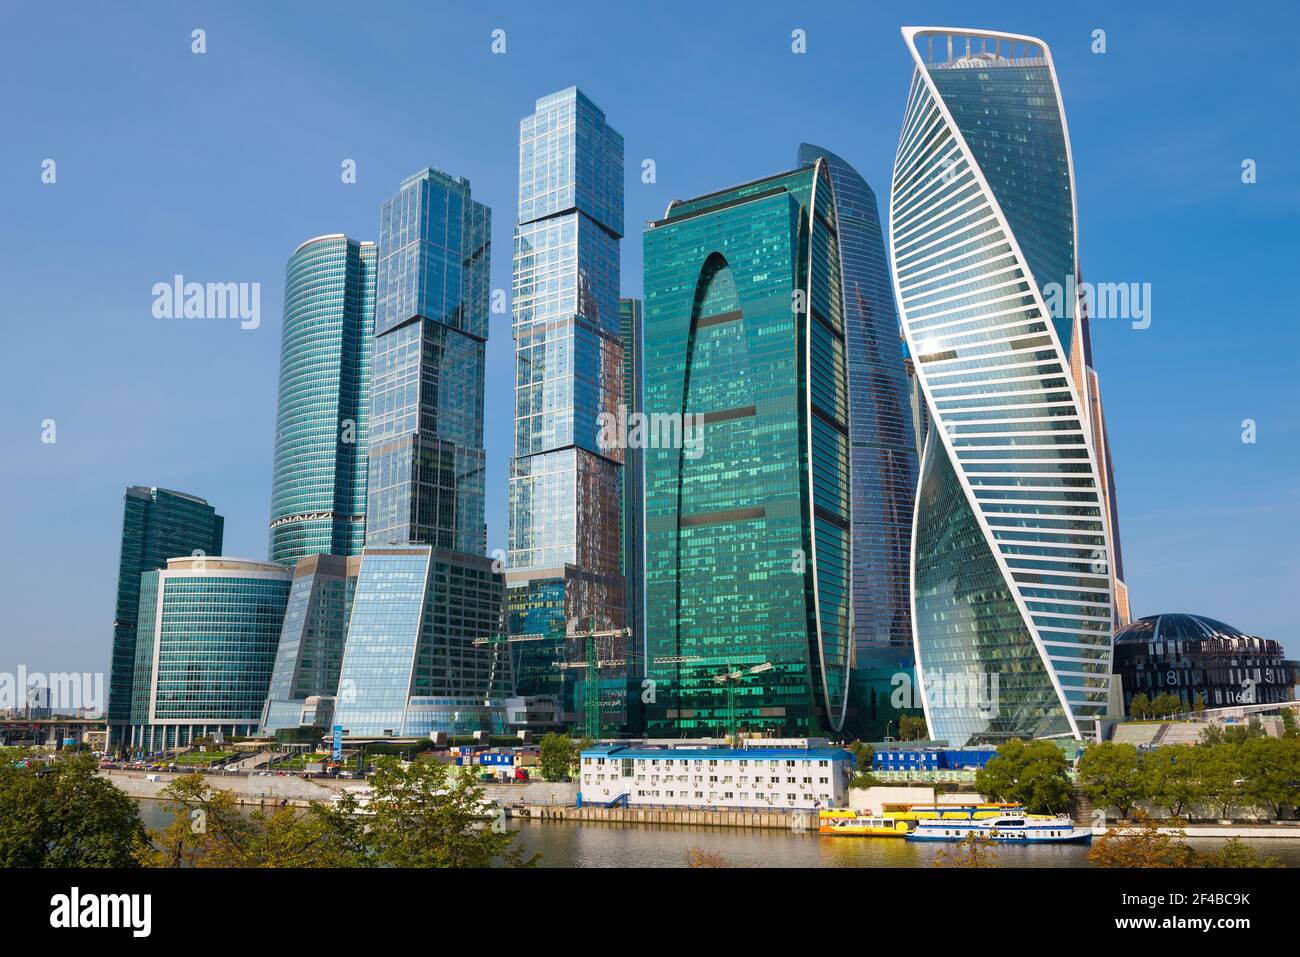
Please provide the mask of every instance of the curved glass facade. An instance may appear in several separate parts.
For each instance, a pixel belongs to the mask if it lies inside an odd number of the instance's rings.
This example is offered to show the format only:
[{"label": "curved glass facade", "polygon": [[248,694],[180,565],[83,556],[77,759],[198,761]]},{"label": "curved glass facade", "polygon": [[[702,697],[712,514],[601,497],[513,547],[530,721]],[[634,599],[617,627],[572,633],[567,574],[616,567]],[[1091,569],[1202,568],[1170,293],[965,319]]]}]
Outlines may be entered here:
[{"label": "curved glass facade", "polygon": [[[798,162],[805,167],[824,157],[833,183],[842,270],[846,363],[849,393],[852,491],[851,498],[852,600],[855,658],[864,675],[882,662],[897,662],[898,655],[881,649],[911,647],[911,605],[909,593],[909,563],[913,504],[917,471],[917,448],[895,305],[876,197],[864,179],[848,162],[822,147],[805,143],[799,147]],[[855,683],[848,724],[865,738],[871,707],[869,683]]]},{"label": "curved glass facade", "polygon": [[645,410],[649,416],[696,417],[702,432],[695,447],[652,442],[646,450],[646,671],[656,695],[646,712],[652,734],[710,735],[751,732],[798,736],[839,729],[843,723],[850,656],[848,398],[836,215],[830,176],[825,163],[685,202],[677,202],[645,232]]},{"label": "curved glass facade", "polygon": [[291,583],[291,572],[277,564],[210,557],[170,559],[165,569],[142,575],[140,617],[136,647],[136,684],[131,715],[131,745],[151,751],[187,745],[194,737],[215,731],[231,734],[252,734],[259,724],[270,682]]},{"label": "curved glass facade", "polygon": [[367,476],[369,366],[373,335],[376,259],[376,246],[335,234],[310,240],[297,249],[287,264],[270,529],[270,559],[290,566],[304,556],[322,553],[358,555],[364,544]]},{"label": "curved glass facade", "polygon": [[1080,722],[1105,713],[1109,685],[1113,612],[1108,525],[1091,425],[1070,360],[1074,322],[1051,315],[1042,286],[1078,275],[1071,161],[1050,53],[1040,40],[1004,34],[905,28],[903,33],[916,66],[899,142],[891,194],[890,253],[905,336],[933,426],[924,452],[914,520],[913,593],[917,668],[931,734],[955,745],[1015,736],[1079,735]]}]

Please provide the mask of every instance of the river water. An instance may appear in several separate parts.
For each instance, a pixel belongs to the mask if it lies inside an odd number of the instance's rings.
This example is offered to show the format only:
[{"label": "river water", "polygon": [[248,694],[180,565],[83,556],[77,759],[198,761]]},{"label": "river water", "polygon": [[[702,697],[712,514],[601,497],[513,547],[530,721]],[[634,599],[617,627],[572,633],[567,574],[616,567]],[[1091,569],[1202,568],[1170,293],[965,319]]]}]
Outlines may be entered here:
[{"label": "river water", "polygon": [[[930,867],[941,848],[954,846],[893,839],[831,837],[776,829],[745,829],[710,827],[630,825],[589,822],[535,821],[512,819],[508,826],[518,833],[518,844],[527,854],[542,853],[542,867],[683,867],[692,848],[722,857],[728,865],[738,867],[855,867],[902,868]],[[1060,868],[1087,867],[1088,846],[1063,844],[1031,846],[1001,845],[994,849],[998,866],[1009,867]],[[1248,840],[1262,857],[1275,857],[1288,867],[1300,867],[1300,839]],[[159,800],[139,800],[141,816],[147,828],[158,831],[173,820]],[[1188,839],[1188,844],[1207,852],[1225,843],[1219,839]]]}]

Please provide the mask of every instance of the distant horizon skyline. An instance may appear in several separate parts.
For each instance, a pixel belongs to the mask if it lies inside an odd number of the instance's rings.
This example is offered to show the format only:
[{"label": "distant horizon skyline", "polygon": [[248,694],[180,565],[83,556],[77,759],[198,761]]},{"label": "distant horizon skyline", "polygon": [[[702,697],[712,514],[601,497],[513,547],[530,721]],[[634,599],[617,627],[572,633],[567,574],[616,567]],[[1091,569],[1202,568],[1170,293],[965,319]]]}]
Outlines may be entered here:
[{"label": "distant horizon skyline", "polygon": [[[0,158],[0,199],[15,230],[2,241],[13,270],[3,289],[13,354],[0,418],[11,449],[0,470],[14,512],[0,573],[11,622],[0,636],[0,671],[108,671],[124,490],[138,484],[203,497],[225,518],[226,556],[267,561],[284,268],[297,247],[327,234],[377,241],[380,203],[426,166],[468,179],[495,221],[491,289],[506,291],[506,308],[490,315],[485,425],[488,552],[506,547],[506,477],[513,438],[514,379],[509,297],[520,122],[537,98],[577,85],[627,139],[622,296],[641,299],[641,226],[678,197],[703,195],[786,169],[800,141],[823,143],[855,165],[880,199],[882,219],[911,69],[899,26],[949,23],[1033,34],[1053,48],[1074,150],[1084,280],[1151,282],[1158,303],[1149,329],[1110,319],[1094,324],[1095,361],[1106,402],[1133,619],[1176,611],[1208,616],[1300,652],[1287,598],[1299,586],[1300,332],[1280,317],[1297,300],[1289,282],[1300,241],[1290,226],[1300,209],[1295,130],[1278,121],[1300,87],[1279,65],[1255,61],[1250,79],[1214,68],[1271,39],[1267,13],[1247,25],[1216,11],[1221,26],[1158,24],[1141,10],[1096,17],[1012,3],[1024,13],[974,17],[954,3],[885,11],[789,11],[763,3],[745,25],[696,10],[697,26],[666,25],[586,4],[577,5],[641,58],[597,48],[582,62],[556,63],[545,51],[572,36],[532,12],[469,14],[444,36],[445,62],[408,63],[414,30],[397,9],[377,10],[350,27],[340,16],[304,23],[282,11],[20,13],[3,69],[10,89],[48,61],[59,67],[25,98],[11,100],[10,146]],[[150,288],[179,274],[194,282],[260,282],[260,325],[242,330],[238,321],[154,319]],[[1143,55],[1155,34],[1198,54],[1151,65]],[[432,74],[473,91],[427,97]],[[206,28],[207,53],[190,53],[191,28]],[[1092,30],[1107,30],[1108,53],[1090,52]],[[507,53],[490,53],[491,31],[506,30]],[[807,54],[790,52],[793,29],[807,31]],[[1258,183],[1241,183],[1242,160],[1258,163]],[[57,182],[41,183],[44,159],[57,160]],[[702,98],[694,70],[705,72],[716,94]],[[356,183],[340,180],[345,161],[355,161]],[[42,443],[45,420],[54,420],[58,440]],[[1249,419],[1258,431],[1255,443],[1241,441]],[[346,83],[335,66],[356,63]]]}]

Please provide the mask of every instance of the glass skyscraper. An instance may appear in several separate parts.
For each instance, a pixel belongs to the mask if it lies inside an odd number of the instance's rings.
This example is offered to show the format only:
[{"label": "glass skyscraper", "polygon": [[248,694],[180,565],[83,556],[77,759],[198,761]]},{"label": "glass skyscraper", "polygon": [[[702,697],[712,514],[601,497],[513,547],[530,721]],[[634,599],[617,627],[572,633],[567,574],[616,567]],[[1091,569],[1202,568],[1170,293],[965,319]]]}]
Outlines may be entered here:
[{"label": "glass skyscraper", "polygon": [[132,704],[136,641],[142,573],[164,568],[169,558],[195,555],[218,555],[222,552],[224,520],[206,500],[192,495],[154,487],[134,486],[126,488],[111,664],[108,715],[110,725],[122,726],[129,721]]},{"label": "glass skyscraper", "polygon": [[427,168],[404,181],[398,193],[381,207],[369,430],[369,476],[366,543],[370,545],[422,543],[478,555],[485,553],[483,417],[485,348],[489,320],[490,209],[472,200],[469,181]]},{"label": "glass skyscraper", "polygon": [[374,243],[356,241],[338,234],[317,237],[301,244],[287,262],[270,529],[270,560],[291,566],[302,556],[325,553],[345,556],[359,554],[365,539],[369,363],[373,340],[376,252]]},{"label": "glass skyscraper", "polygon": [[504,707],[487,705],[490,695],[509,693],[509,668],[501,641],[505,584],[486,556],[483,429],[484,363],[489,314],[490,210],[472,200],[469,181],[428,168],[408,178],[381,208],[370,421],[370,462],[367,540],[356,582],[339,676],[333,721],[351,738],[425,736],[431,731],[494,730],[504,719]]},{"label": "glass skyscraper", "polygon": [[360,555],[346,557],[323,554],[302,557],[296,564],[262,722],[262,733],[270,734],[282,729],[301,727],[310,718],[319,717],[318,713],[307,707],[307,699],[314,696],[333,697],[338,687],[348,624],[361,563]]},{"label": "glass skyscraper", "polygon": [[[643,649],[645,630],[643,594],[644,581],[644,451],[639,445],[625,448],[621,505],[622,573],[625,581],[626,623],[632,631],[632,644],[635,649]],[[622,298],[620,302],[620,336],[623,346],[623,383],[622,406],[629,417],[643,412],[644,363],[643,330],[643,303],[640,299]]]},{"label": "glass skyscraper", "polygon": [[186,746],[196,737],[218,732],[228,735],[249,735],[256,732],[266,699],[290,588],[291,571],[279,564],[218,557],[171,558],[163,569],[144,573],[141,580],[133,697],[130,712],[129,746],[148,752]]},{"label": "glass skyscraper", "polygon": [[646,671],[654,701],[646,705],[650,733],[677,736],[758,733],[800,737],[838,731],[844,722],[851,655],[849,394],[837,209],[829,163],[820,157],[814,165],[683,202],[677,201],[645,231],[645,409],[648,416],[699,417],[697,442],[657,442],[646,450]]},{"label": "glass skyscraper", "polygon": [[[508,601],[519,694],[555,696],[565,720],[574,721],[584,705],[586,669],[567,666],[588,660],[587,639],[574,632],[622,630],[626,621],[624,577],[621,570],[620,499],[623,448],[600,442],[600,415],[616,415],[623,393],[624,348],[620,335],[620,240],[623,234],[623,138],[606,123],[604,113],[575,87],[537,99],[535,112],[521,120],[519,202],[513,264],[513,332],[516,344],[515,454],[510,467]],[[601,727],[620,726],[625,720],[623,672],[627,669],[627,641],[617,637],[602,637],[598,659],[620,664],[601,670]]]},{"label": "glass skyscraper", "polygon": [[852,599],[855,664],[848,719],[852,731],[867,740],[879,737],[884,729],[866,725],[872,711],[871,690],[877,691],[876,715],[889,711],[878,703],[880,696],[889,697],[891,679],[911,656],[910,547],[917,464],[913,419],[896,309],[875,192],[849,163],[823,147],[805,143],[799,147],[798,162],[806,167],[824,156],[833,182],[842,269],[846,360],[850,406]]},{"label": "glass skyscraper", "polygon": [[1110,683],[1114,556],[1099,454],[1086,400],[1089,384],[1072,366],[1086,361],[1076,319],[1049,311],[1044,290],[1048,282],[1065,285],[1079,276],[1074,178],[1064,114],[1050,51],[1040,39],[1000,33],[905,27],[903,34],[915,68],[897,152],[891,198],[890,251],[905,334],[931,422],[922,456],[913,541],[913,613],[918,673],[931,735],[958,744],[1017,736],[1079,736],[1084,722],[1106,713]]}]

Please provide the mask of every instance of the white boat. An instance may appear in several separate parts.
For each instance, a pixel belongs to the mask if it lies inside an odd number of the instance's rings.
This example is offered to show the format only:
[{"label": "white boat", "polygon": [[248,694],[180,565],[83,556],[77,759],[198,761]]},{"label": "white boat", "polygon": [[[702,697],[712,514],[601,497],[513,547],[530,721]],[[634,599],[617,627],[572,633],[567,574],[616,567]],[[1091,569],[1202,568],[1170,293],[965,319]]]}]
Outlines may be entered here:
[{"label": "white boat", "polygon": [[1092,829],[1076,827],[1068,816],[1047,816],[1019,814],[967,820],[942,819],[922,820],[906,835],[906,840],[959,842],[972,834],[999,843],[1064,843],[1091,842]]}]

